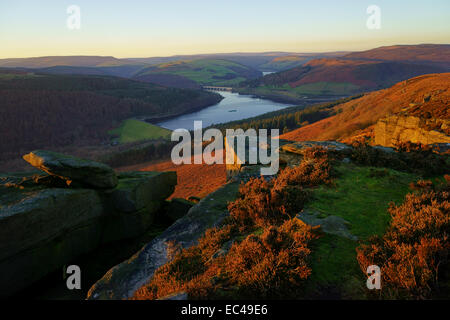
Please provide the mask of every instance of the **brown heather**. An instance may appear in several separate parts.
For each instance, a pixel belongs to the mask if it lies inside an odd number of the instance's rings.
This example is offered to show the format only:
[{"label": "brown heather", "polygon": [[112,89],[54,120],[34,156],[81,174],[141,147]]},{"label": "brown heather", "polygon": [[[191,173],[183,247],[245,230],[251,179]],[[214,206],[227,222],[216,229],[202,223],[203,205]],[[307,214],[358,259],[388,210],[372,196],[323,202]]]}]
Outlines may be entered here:
[{"label": "brown heather", "polygon": [[[268,181],[263,178],[255,178],[240,186],[240,197],[228,205],[230,215],[221,227],[209,229],[196,245],[182,250],[178,244],[168,243],[168,263],[158,269],[149,283],[138,290],[132,299],[155,299],[182,291],[187,292],[190,298],[197,299],[240,298],[294,298],[302,288],[301,283],[312,273],[307,261],[310,254],[309,243],[318,237],[317,228],[309,227],[294,216],[301,211],[310,194],[307,189],[331,181],[330,159],[325,150],[317,148],[306,151],[304,160],[298,167],[286,168],[275,178]],[[226,251],[227,244],[230,249]]]},{"label": "brown heather", "polygon": [[364,274],[369,265],[377,265],[381,268],[382,280],[382,297],[390,299],[402,298],[419,299],[429,298],[438,294],[441,281],[441,277],[448,268],[448,257],[450,246],[449,236],[450,232],[450,219],[449,184],[436,188],[431,189],[429,181],[420,181],[415,185],[415,189],[422,189],[423,193],[408,194],[403,204],[399,206],[391,205],[389,209],[392,219],[390,226],[383,237],[374,237],[366,244],[360,245],[357,249],[357,259]]}]

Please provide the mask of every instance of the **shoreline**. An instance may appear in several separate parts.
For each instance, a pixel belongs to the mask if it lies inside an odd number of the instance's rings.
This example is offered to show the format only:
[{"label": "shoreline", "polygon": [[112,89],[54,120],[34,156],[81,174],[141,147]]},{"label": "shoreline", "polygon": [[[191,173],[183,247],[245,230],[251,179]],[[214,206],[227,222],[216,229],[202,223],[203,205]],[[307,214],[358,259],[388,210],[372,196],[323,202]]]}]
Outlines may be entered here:
[{"label": "shoreline", "polygon": [[267,100],[278,103],[291,104],[294,106],[306,104],[313,104],[326,102],[338,100],[347,97],[345,96],[321,96],[309,97],[305,99],[291,98],[287,96],[280,95],[274,94],[261,94],[237,90],[232,92],[241,95],[253,96],[251,97]]},{"label": "shoreline", "polygon": [[198,106],[187,111],[180,112],[175,114],[158,116],[148,117],[150,116],[144,116],[140,117],[140,120],[156,125],[159,122],[170,120],[178,117],[184,115],[196,112],[207,108],[217,104],[221,102],[225,98],[219,94],[220,98],[219,100],[212,103],[208,103],[204,105],[202,104]]}]

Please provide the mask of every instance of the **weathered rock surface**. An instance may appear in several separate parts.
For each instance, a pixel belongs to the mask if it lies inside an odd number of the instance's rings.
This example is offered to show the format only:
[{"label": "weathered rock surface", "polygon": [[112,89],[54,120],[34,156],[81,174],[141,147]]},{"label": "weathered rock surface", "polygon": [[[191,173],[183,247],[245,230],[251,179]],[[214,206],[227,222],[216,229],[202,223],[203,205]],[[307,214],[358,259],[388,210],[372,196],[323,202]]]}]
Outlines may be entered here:
[{"label": "weathered rock surface", "polygon": [[340,217],[331,215],[324,217],[320,217],[320,213],[312,210],[305,209],[301,213],[297,215],[297,218],[301,220],[305,223],[312,226],[320,226],[323,231],[330,234],[336,235],[347,238],[353,240],[357,240],[359,238],[349,232],[348,227],[349,223],[344,219]]},{"label": "weathered rock surface", "polygon": [[333,151],[342,152],[347,151],[351,151],[352,147],[343,143],[338,142],[334,141],[302,141],[300,142],[296,142],[282,145],[280,148],[281,151],[298,154],[302,155],[305,150],[306,149],[314,147],[322,147],[328,150]]},{"label": "weathered rock surface", "polygon": [[101,189],[77,188],[69,186],[57,177],[40,174],[29,176],[22,174],[0,176],[0,297],[12,295],[66,264],[74,261],[79,255],[93,251],[105,243],[139,236],[151,226],[154,216],[173,192],[176,184],[176,172],[139,172],[119,175],[117,186],[113,189]]},{"label": "weathered rock surface", "polygon": [[[374,143],[377,145],[392,147],[401,142],[409,142],[425,144],[426,145],[442,143],[450,143],[450,136],[446,135],[444,131],[450,126],[450,121],[441,119],[428,119],[411,116],[404,116],[394,115],[380,120],[376,123],[374,130],[375,139]],[[427,128],[435,128],[438,126],[440,130],[430,130]]]},{"label": "weathered rock surface", "polygon": [[111,191],[104,192],[109,196],[111,202],[116,210],[123,212],[133,212],[155,205],[154,201],[159,202],[163,198],[173,193],[177,180],[176,172],[129,172],[127,173],[121,173],[119,176],[118,186]]},{"label": "weathered rock surface", "polygon": [[98,246],[102,236],[100,219],[103,212],[102,203],[100,197],[94,190],[82,189],[73,190],[67,189],[45,189],[29,191],[12,190],[8,193],[0,188],[0,242],[0,296],[7,296],[22,289],[68,262],[73,258]]},{"label": "weathered rock surface", "polygon": [[62,178],[68,181],[75,181],[92,187],[101,188],[114,188],[117,184],[117,178],[113,169],[104,164],[88,160],[81,159],[53,152],[38,150],[30,153],[22,157],[33,166],[51,175],[54,175]]},{"label": "weathered rock surface", "polygon": [[293,165],[297,165],[301,162],[304,151],[309,148],[316,147],[322,147],[330,151],[333,151],[337,153],[342,153],[344,157],[348,157],[351,153],[353,148],[348,145],[334,141],[307,141],[295,142],[283,140],[280,140],[279,157],[280,155],[280,163],[285,163],[291,166]]},{"label": "weathered rock surface", "polygon": [[184,248],[194,245],[206,230],[221,223],[224,218],[228,215],[227,204],[230,199],[236,198],[239,186],[239,182],[231,182],[216,191],[200,201],[196,206],[192,207],[186,215],[178,220],[170,227],[159,236],[143,247],[141,250],[128,260],[112,268],[89,290],[88,299],[98,300],[109,299],[125,299],[130,297],[142,286],[150,280],[157,268],[163,265],[167,262],[167,241],[174,241],[179,244]]}]

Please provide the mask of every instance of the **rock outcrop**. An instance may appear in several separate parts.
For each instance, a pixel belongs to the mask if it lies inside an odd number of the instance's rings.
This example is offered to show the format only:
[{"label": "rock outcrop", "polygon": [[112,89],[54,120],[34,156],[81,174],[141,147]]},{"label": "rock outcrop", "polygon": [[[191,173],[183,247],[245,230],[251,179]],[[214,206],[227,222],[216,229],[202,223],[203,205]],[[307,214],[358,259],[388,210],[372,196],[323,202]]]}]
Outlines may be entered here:
[{"label": "rock outcrop", "polygon": [[[32,175],[18,174],[0,176],[0,296],[9,296],[23,289],[66,264],[72,262],[80,255],[93,251],[106,243],[139,236],[151,226],[154,217],[165,203],[165,199],[173,193],[177,180],[175,172],[143,172],[116,174],[107,165],[46,152],[37,152],[24,156],[29,162],[49,173]],[[83,167],[90,173],[90,175],[83,173]],[[67,181],[77,182],[69,185]]]},{"label": "rock outcrop", "polygon": [[[136,291],[148,282],[159,267],[167,263],[167,242],[173,241],[185,248],[194,245],[207,229],[220,224],[229,214],[227,207],[228,202],[237,198],[240,182],[254,176],[260,176],[261,165],[249,165],[244,163],[241,167],[230,170],[233,174],[229,182],[224,186],[206,197],[190,209],[188,213],[179,219],[159,236],[154,239],[128,260],[112,268],[96,283],[89,289],[88,299],[94,300],[125,299],[132,297]],[[294,143],[286,141],[279,141],[283,145],[280,149],[280,156],[289,153],[298,161],[302,159],[298,154],[307,147],[320,146],[340,152],[352,151],[352,147],[336,142],[306,142]],[[220,255],[231,247],[231,242],[226,247],[219,250],[216,254]],[[290,144],[289,151],[284,152],[283,147]],[[329,221],[330,226],[335,221]]]},{"label": "rock outcrop", "polygon": [[374,136],[375,134],[374,144],[383,146],[392,147],[401,142],[410,142],[428,145],[442,143],[450,143],[450,136],[446,134],[450,125],[450,121],[441,119],[427,119],[419,117],[398,115],[387,117],[378,121],[374,129]]},{"label": "rock outcrop", "polygon": [[203,199],[196,205],[190,209],[188,213],[177,221],[159,236],[154,239],[128,260],[110,269],[98,282],[93,285],[88,294],[88,299],[95,300],[113,299],[111,300],[131,298],[136,291],[150,280],[157,268],[163,265],[167,262],[167,242],[174,241],[179,244],[184,248],[194,245],[206,230],[221,223],[225,217],[229,214],[227,208],[228,201],[236,198],[238,194],[239,182],[235,181],[227,184]]},{"label": "rock outcrop", "polygon": [[114,188],[117,184],[117,177],[113,170],[108,166],[104,164],[92,161],[77,158],[53,152],[45,151],[34,151],[22,157],[33,166],[51,175],[60,177],[70,182],[78,182],[90,186],[98,188]]}]

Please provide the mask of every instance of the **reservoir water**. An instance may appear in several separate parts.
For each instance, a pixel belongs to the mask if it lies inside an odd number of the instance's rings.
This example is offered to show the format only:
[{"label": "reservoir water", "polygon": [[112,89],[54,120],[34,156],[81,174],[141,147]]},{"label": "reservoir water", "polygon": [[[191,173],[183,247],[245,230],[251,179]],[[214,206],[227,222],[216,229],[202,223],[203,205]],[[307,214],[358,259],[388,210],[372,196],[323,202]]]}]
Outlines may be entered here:
[{"label": "reservoir water", "polygon": [[203,121],[203,128],[207,127],[211,125],[249,118],[288,107],[292,105],[269,101],[269,100],[262,99],[247,95],[240,95],[236,93],[226,92],[217,92],[225,98],[219,103],[196,112],[179,116],[175,118],[157,123],[160,126],[171,130],[182,129],[193,130],[194,126],[194,121]]}]

